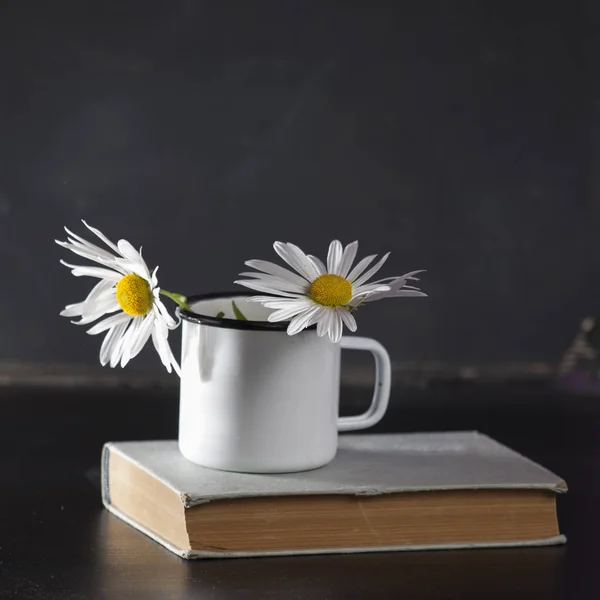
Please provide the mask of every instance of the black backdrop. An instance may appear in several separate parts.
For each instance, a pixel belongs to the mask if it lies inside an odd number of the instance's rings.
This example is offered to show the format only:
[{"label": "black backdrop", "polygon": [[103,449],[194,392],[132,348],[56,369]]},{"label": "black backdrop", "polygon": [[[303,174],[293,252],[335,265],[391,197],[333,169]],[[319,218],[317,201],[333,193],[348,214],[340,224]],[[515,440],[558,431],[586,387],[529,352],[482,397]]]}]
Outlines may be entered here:
[{"label": "black backdrop", "polygon": [[[462,2],[193,1],[85,2],[6,0],[0,4],[0,242],[2,261],[0,359],[96,364],[99,342],[57,315],[64,304],[84,299],[90,280],[74,279],[57,260],[72,257],[53,243],[64,225],[83,231],[82,217],[114,238],[124,237],[143,249],[150,264],[160,264],[161,285],[186,294],[228,289],[247,258],[274,259],[273,240],[292,241],[314,254],[323,254],[331,238],[360,241],[362,254],[392,252],[383,276],[427,268],[422,284],[430,298],[380,302],[360,315],[359,333],[380,338],[396,360],[480,361],[557,360],[584,315],[597,311],[600,298],[596,112],[600,69],[598,7],[592,2]],[[137,367],[154,368],[159,362],[149,349],[135,361]]]}]

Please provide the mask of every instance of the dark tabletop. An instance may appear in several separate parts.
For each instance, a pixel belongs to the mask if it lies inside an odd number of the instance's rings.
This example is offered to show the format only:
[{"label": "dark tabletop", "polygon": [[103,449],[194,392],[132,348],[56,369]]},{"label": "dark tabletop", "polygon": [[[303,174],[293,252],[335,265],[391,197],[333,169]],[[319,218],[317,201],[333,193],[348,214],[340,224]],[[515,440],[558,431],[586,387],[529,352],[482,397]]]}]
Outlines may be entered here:
[{"label": "dark tabletop", "polygon": [[[438,551],[192,561],[184,561],[108,513],[101,506],[99,484],[99,461],[102,444],[109,440],[176,438],[177,430],[177,391],[173,389],[0,389],[0,507],[0,597],[24,599],[126,598],[279,599],[423,599],[600,598],[600,553],[597,548],[600,527],[600,397],[571,395],[540,382],[505,385],[441,385],[420,389],[396,389],[388,415],[372,432],[432,431],[478,429],[537,461],[566,479],[570,492],[558,498],[560,527],[569,540],[564,547]],[[366,389],[343,390],[343,412],[360,411],[369,398]]]}]

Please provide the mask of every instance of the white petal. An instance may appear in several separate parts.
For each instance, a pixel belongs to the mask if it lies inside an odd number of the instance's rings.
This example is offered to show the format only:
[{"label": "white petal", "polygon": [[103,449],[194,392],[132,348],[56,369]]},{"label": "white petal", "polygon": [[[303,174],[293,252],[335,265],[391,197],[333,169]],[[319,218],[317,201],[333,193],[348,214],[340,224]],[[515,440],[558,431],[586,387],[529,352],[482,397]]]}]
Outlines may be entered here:
[{"label": "white petal", "polygon": [[86,298],[83,302],[67,305],[63,311],[59,315],[67,317],[82,316],[87,302],[96,298],[108,289],[112,288],[113,283],[105,280],[101,280],[94,286]]},{"label": "white petal", "polygon": [[170,373],[173,367],[179,376],[181,376],[181,372],[179,366],[172,353],[166,337],[166,330],[155,323],[155,326],[152,331],[152,338],[154,346],[164,366],[166,367],[168,372]]},{"label": "white petal", "polygon": [[[271,296],[253,296],[245,298],[246,302],[251,302],[260,303],[271,308],[282,308],[286,306],[288,302],[293,302],[298,300],[298,297],[290,298],[285,298],[269,295]],[[272,302],[273,306],[270,306]]]},{"label": "white petal", "polygon": [[274,242],[273,247],[276,253],[290,266],[295,270],[302,275],[303,278],[307,279],[307,276],[301,262],[297,260],[295,255],[289,250],[286,243],[278,242]]},{"label": "white petal", "polygon": [[304,252],[298,247],[291,243],[286,244],[279,242],[274,242],[274,249],[280,257],[299,273],[309,281],[313,281],[319,274],[317,269],[313,263],[308,258]]},{"label": "white petal", "polygon": [[263,272],[286,280],[301,286],[305,286],[307,282],[304,278],[291,271],[273,263],[268,261],[256,260],[248,260],[245,264],[250,267]]},{"label": "white petal", "polygon": [[93,322],[99,318],[105,315],[105,313],[99,313],[97,314],[88,315],[84,318],[83,315],[79,321],[71,321],[72,324],[81,325],[79,326],[87,325]]},{"label": "white petal", "polygon": [[108,265],[114,262],[114,256],[110,255],[106,257],[101,256],[98,252],[93,251],[86,248],[82,248],[80,244],[71,243],[55,240],[56,243],[62,247],[84,258],[97,262],[101,264]]},{"label": "white petal", "polygon": [[110,316],[103,320],[99,322],[88,330],[87,329],[87,333],[91,335],[95,335],[103,332],[121,323],[124,323],[130,320],[132,317],[126,313],[120,312],[119,314]]},{"label": "white petal", "polygon": [[160,341],[161,335],[159,328],[153,327],[152,333],[151,335],[154,347],[160,358],[162,363],[167,369],[168,372],[170,373],[172,369],[170,362],[169,357],[163,354],[163,346]]},{"label": "white petal", "polygon": [[291,297],[279,297],[274,295],[245,297],[246,302],[258,302],[269,308],[284,308],[285,306],[289,306],[288,302],[298,302],[307,300],[313,302],[312,300],[305,296],[296,294]]},{"label": "white petal", "polygon": [[154,324],[154,314],[148,314],[143,320],[143,322],[138,331],[137,336],[132,345],[130,355],[130,359],[135,358],[143,348],[147,342],[152,332]]},{"label": "white petal", "polygon": [[419,278],[415,277],[415,275],[426,272],[426,270],[416,270],[411,272],[410,272],[403,275],[399,278],[406,279],[419,280]]},{"label": "white petal", "polygon": [[322,337],[328,333],[329,325],[329,320],[331,309],[327,309],[323,311],[317,324],[317,336]]},{"label": "white petal", "polygon": [[157,266],[156,266],[152,273],[151,278],[151,283],[153,288],[156,288],[158,284],[158,281],[156,273],[157,273],[159,267]]},{"label": "white petal", "polygon": [[389,285],[391,291],[395,291],[400,288],[404,286],[409,288],[418,289],[413,286],[406,285],[406,281],[419,281],[419,278],[412,276],[423,271],[416,271],[397,277],[391,277],[385,278],[372,282],[374,284],[383,283]]},{"label": "white petal", "polygon": [[118,249],[121,255],[125,258],[134,262],[138,263],[142,260],[139,253],[128,241],[124,239],[120,239],[117,244]]},{"label": "white petal", "polygon": [[181,370],[177,360],[176,360],[170,347],[166,339],[165,342],[168,352],[171,363],[172,366],[177,375],[181,378]]},{"label": "white petal", "polygon": [[106,244],[117,253],[119,253],[117,246],[106,237],[103,233],[96,229],[88,225],[85,220],[82,220],[83,224],[93,233],[98,237]]},{"label": "white petal", "polygon": [[[385,297],[427,297],[427,294],[420,291],[412,290],[408,290],[403,289],[393,292]],[[369,301],[370,297],[366,300]]]},{"label": "white petal", "polygon": [[174,329],[178,326],[179,322],[174,319],[169,313],[166,307],[162,301],[158,299],[154,301],[154,306],[158,309],[159,313],[159,317],[163,320],[168,329]]},{"label": "white petal", "polygon": [[378,279],[374,281],[371,281],[369,285],[380,284],[391,285],[399,279],[403,279],[402,278],[394,277],[386,277],[384,278]]},{"label": "white petal", "polygon": [[98,296],[92,300],[86,299],[83,305],[82,312],[82,319],[78,324],[87,324],[105,315],[105,314],[117,311],[122,311],[113,292],[110,291]]},{"label": "white petal", "polygon": [[408,281],[413,281],[419,279],[413,276],[423,271],[414,271],[399,277],[389,278],[388,283],[390,290],[372,294],[365,298],[366,303],[385,298],[394,297],[426,297],[427,295],[420,291],[420,289],[414,286],[405,284]]},{"label": "white petal", "polygon": [[268,322],[278,322],[288,320],[296,315],[297,315],[311,309],[313,307],[307,303],[295,303],[285,308],[280,309],[272,313],[268,317]]},{"label": "white petal", "polygon": [[355,289],[353,288],[352,296],[352,300],[353,300],[362,296],[367,296],[377,292],[389,292],[390,290],[389,286],[385,285],[374,285],[370,286],[366,284]]},{"label": "white petal", "polygon": [[364,273],[354,281],[352,281],[354,286],[359,286],[365,282],[373,276],[383,265],[391,253],[388,252],[372,267]]},{"label": "white petal", "polygon": [[119,343],[129,321],[117,325],[113,328],[109,330],[104,339],[100,351],[100,361],[103,367],[112,359],[112,354],[118,347]]},{"label": "white petal", "polygon": [[339,275],[343,251],[342,245],[337,239],[331,242],[329,247],[327,261],[327,269],[328,273]]},{"label": "white petal", "polygon": [[110,360],[110,364],[111,368],[115,368],[119,363],[121,359],[123,352],[124,345],[127,339],[129,331],[135,326],[136,318],[132,316],[129,321],[124,324],[118,325],[115,327],[120,327],[124,325],[123,333],[120,337],[119,341],[115,345],[111,354]]},{"label": "white petal", "polygon": [[300,297],[296,298],[273,298],[263,303],[263,306],[273,309],[286,308],[290,307],[293,305],[299,307],[307,307],[314,306],[316,303],[309,298],[305,297]]},{"label": "white petal", "polygon": [[233,283],[235,283],[257,291],[268,293],[278,296],[282,296],[292,298],[297,298],[298,294],[291,293],[278,290],[259,283],[253,280],[238,280]]},{"label": "white petal", "polygon": [[[395,292],[389,288],[388,290],[384,290],[370,293],[361,297],[357,296],[360,300],[360,303],[366,302],[370,302],[390,297]],[[351,300],[350,305],[355,305]]]},{"label": "white petal", "polygon": [[121,249],[127,249],[127,253],[131,258],[128,259],[133,263],[137,265],[140,270],[144,273],[143,277],[150,281],[151,279],[151,275],[150,270],[147,265],[141,254],[141,247],[139,252],[128,242],[125,240],[120,240],[119,243]]},{"label": "white petal", "polygon": [[120,259],[115,259],[116,264],[122,269],[129,273],[134,273],[151,283],[151,276],[148,268],[146,264],[134,261],[127,259]]},{"label": "white petal", "polygon": [[361,260],[351,271],[346,278],[352,283],[353,283],[355,279],[359,277],[362,273],[370,264],[376,257],[378,255],[369,255]]},{"label": "white petal", "polygon": [[178,362],[174,356],[172,351],[171,350],[170,346],[168,346],[169,353],[172,366],[177,375],[181,378],[181,369]]},{"label": "white petal", "polygon": [[310,282],[314,281],[318,277],[319,273],[317,269],[314,264],[300,248],[292,243],[287,244],[290,253],[291,251],[302,264],[304,269],[305,275]]},{"label": "white petal", "polygon": [[311,321],[313,317],[321,308],[317,306],[314,306],[300,314],[295,317],[290,323],[287,329],[288,335],[294,335],[298,333],[307,327]]},{"label": "white petal", "polygon": [[405,284],[406,280],[402,278],[387,278],[375,281],[374,281],[366,285],[360,286],[360,289],[367,288],[371,286],[384,285],[388,287],[388,292],[392,292],[397,290],[401,288]]},{"label": "white petal", "polygon": [[117,257],[108,251],[89,243],[81,243],[76,240],[69,237],[68,239],[69,245],[69,249],[74,252],[77,253],[76,249],[80,251],[82,256],[86,254],[90,259],[105,265],[110,266],[113,264]]},{"label": "white petal", "polygon": [[85,303],[81,302],[79,303],[67,305],[60,313],[59,312],[60,316],[69,317],[82,316],[82,309],[84,304]]},{"label": "white petal", "polygon": [[402,289],[412,290],[416,291],[420,291],[420,289],[414,286],[410,285],[405,285],[401,287],[403,288]]},{"label": "white petal", "polygon": [[312,301],[295,301],[289,298],[290,303],[286,304],[272,303],[262,305],[272,310],[277,311],[285,309],[292,309],[292,307],[299,311],[315,305]]},{"label": "white petal", "polygon": [[97,316],[94,319],[107,313],[111,313],[121,309],[114,295],[100,298],[90,302],[86,301],[83,309],[82,316],[86,319],[95,315]]},{"label": "white petal", "polygon": [[343,329],[343,325],[341,316],[338,309],[331,311],[329,330],[329,336],[332,342],[335,343],[339,342],[342,336]]},{"label": "white petal", "polygon": [[365,283],[361,285],[353,285],[352,288],[353,294],[358,294],[367,291],[376,291],[374,290],[383,291],[389,291],[392,289],[390,285],[391,284],[379,282],[373,283]]},{"label": "white petal", "polygon": [[72,323],[79,325],[87,325],[106,315],[108,313],[113,312],[120,309],[117,305],[114,309],[106,310],[101,309],[101,310],[94,311],[90,312],[86,312],[79,321],[72,321]]},{"label": "white petal", "polygon": [[313,314],[307,326],[308,327],[317,323],[322,319],[325,314],[329,309],[325,307],[321,306],[317,306],[318,310]]},{"label": "white petal", "polygon": [[356,256],[358,247],[358,242],[354,241],[346,246],[344,250],[338,274],[343,277],[346,278],[348,274]]},{"label": "white petal", "polygon": [[135,317],[126,335],[123,340],[122,349],[122,353],[120,362],[120,366],[123,368],[127,365],[131,357],[133,348],[135,345],[145,320],[145,317]]},{"label": "white petal", "polygon": [[107,259],[111,258],[114,259],[115,255],[105,249],[93,244],[87,240],[71,231],[67,227],[63,227],[69,236],[71,236],[72,240],[68,240],[74,244],[78,242],[82,248],[87,248],[88,250],[96,252],[100,256]]},{"label": "white petal", "polygon": [[327,270],[323,262],[317,257],[313,255],[307,255],[309,259],[310,260],[311,260],[317,269],[319,275],[326,274]]},{"label": "white petal", "polygon": [[302,280],[302,285],[275,276],[251,272],[245,272],[238,274],[241,276],[248,277],[252,277],[256,279],[256,281],[269,287],[283,291],[294,292],[298,294],[304,294],[308,292],[310,285],[307,281]]},{"label": "white petal", "polygon": [[77,265],[72,265],[61,260],[60,263],[72,269],[72,274],[75,276],[90,276],[109,280],[117,282],[122,278],[122,274],[102,267],[92,267]]},{"label": "white petal", "polygon": [[110,293],[114,294],[113,287],[114,289],[114,282],[107,280],[103,279],[96,284],[92,289],[86,298],[84,302],[92,301],[102,297],[103,296]]},{"label": "white petal", "polygon": [[357,325],[356,321],[354,317],[350,312],[346,310],[340,309],[339,313],[343,321],[351,332],[355,332],[357,329]]}]

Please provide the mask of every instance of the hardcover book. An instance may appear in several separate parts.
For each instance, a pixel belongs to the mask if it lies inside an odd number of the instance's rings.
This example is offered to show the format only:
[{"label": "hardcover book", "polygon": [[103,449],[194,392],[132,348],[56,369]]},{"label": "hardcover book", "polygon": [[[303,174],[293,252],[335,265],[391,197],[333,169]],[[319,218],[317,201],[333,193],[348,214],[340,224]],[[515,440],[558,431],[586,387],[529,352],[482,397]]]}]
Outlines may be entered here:
[{"label": "hardcover book", "polygon": [[327,466],[307,472],[272,475],[237,473],[209,469],[191,463],[180,454],[176,441],[113,442],[104,445],[102,463],[102,498],[106,509],[183,558],[202,558],[410,550],[547,545],[565,543],[565,537],[560,533],[556,510],[556,495],[568,491],[565,482],[552,472],[485,435],[475,432],[400,434],[341,434],[336,458]]}]

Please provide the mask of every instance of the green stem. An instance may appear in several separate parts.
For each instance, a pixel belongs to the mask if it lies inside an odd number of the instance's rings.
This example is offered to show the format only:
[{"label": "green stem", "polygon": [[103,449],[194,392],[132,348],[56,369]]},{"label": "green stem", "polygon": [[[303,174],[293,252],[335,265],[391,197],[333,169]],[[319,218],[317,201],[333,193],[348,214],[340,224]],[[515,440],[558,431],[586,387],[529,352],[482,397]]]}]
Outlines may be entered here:
[{"label": "green stem", "polygon": [[237,320],[247,320],[247,319],[240,310],[235,302],[235,301],[232,300],[232,307]]},{"label": "green stem", "polygon": [[190,311],[191,309],[187,303],[187,297],[181,294],[173,293],[163,289],[161,289],[159,294],[166,296],[172,300],[182,308],[186,310]]}]

